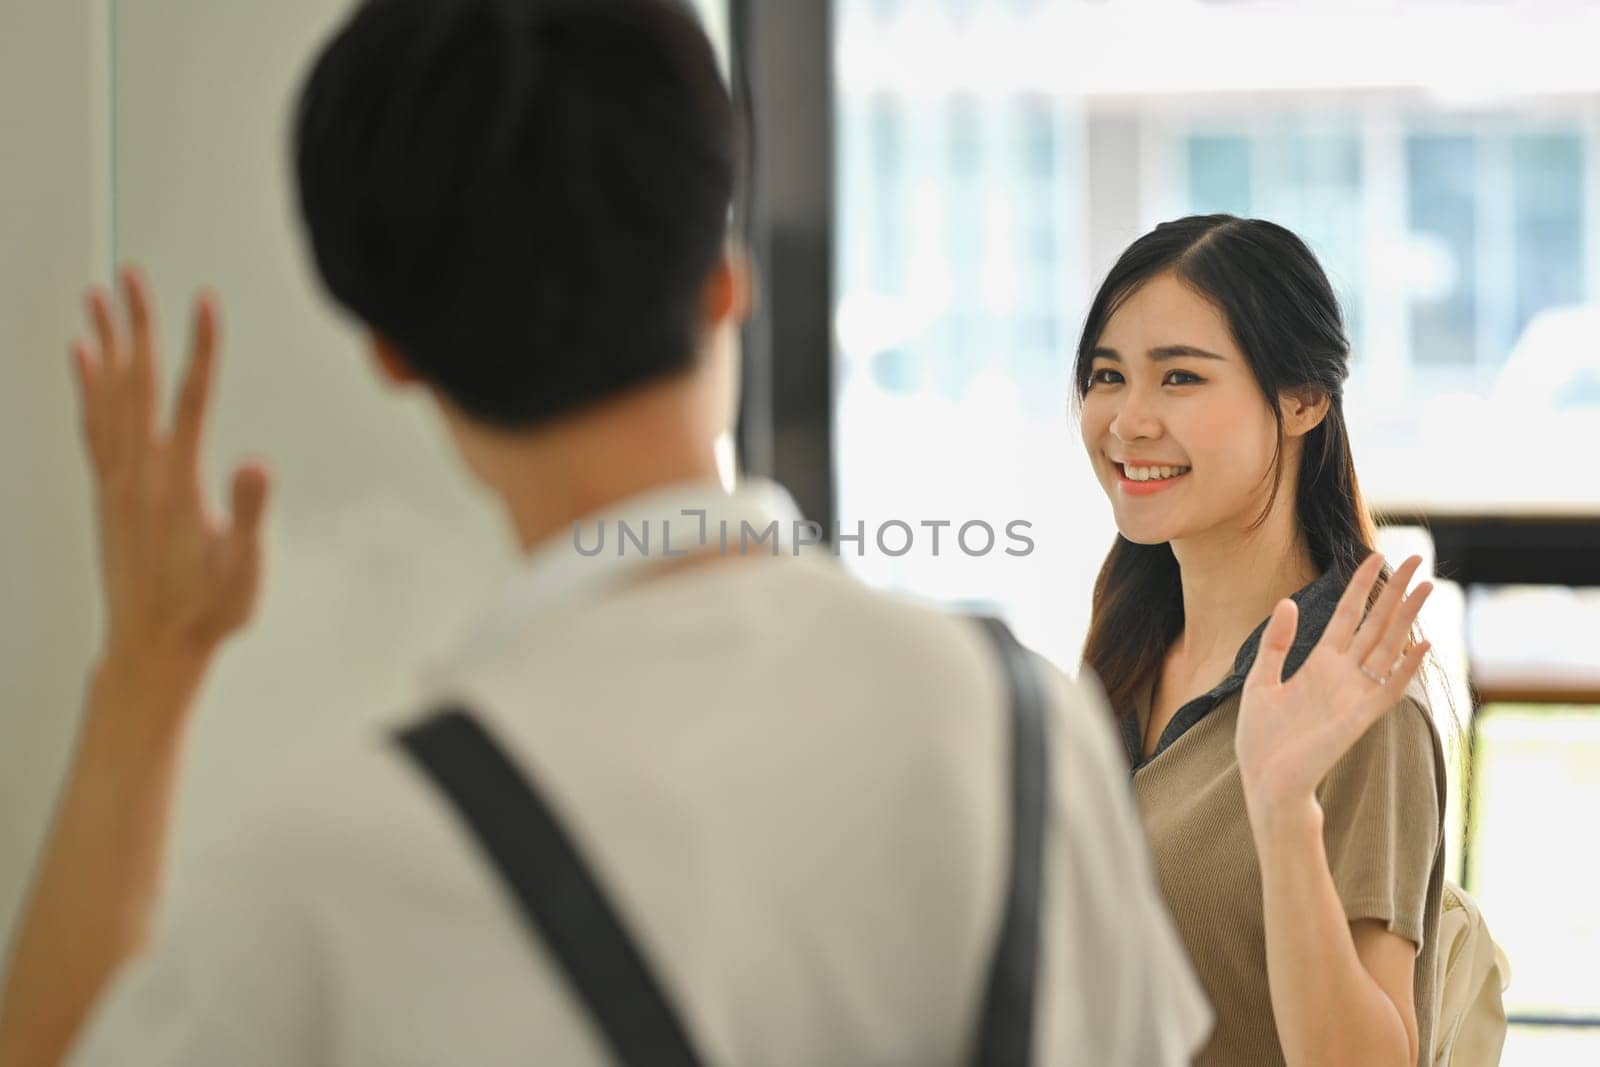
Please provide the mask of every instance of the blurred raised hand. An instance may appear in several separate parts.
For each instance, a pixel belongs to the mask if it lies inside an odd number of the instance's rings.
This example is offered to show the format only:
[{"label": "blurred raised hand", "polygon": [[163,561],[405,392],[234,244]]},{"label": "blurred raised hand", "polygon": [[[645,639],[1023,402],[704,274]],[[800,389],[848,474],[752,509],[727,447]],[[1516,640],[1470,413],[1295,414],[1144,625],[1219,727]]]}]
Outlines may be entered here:
[{"label": "blurred raised hand", "polygon": [[231,477],[231,513],[220,516],[207,499],[202,476],[204,437],[219,349],[218,311],[213,298],[202,294],[195,301],[190,355],[169,428],[160,426],[161,364],[153,304],[142,272],[130,266],[121,273],[122,314],[104,289],[92,288],[86,296],[94,339],[72,345],[86,448],[93,468],[103,583],[108,612],[105,656],[123,665],[206,663],[220,644],[249,621],[257,605],[263,570],[262,532],[270,482],[269,470],[260,462],[241,463]]}]

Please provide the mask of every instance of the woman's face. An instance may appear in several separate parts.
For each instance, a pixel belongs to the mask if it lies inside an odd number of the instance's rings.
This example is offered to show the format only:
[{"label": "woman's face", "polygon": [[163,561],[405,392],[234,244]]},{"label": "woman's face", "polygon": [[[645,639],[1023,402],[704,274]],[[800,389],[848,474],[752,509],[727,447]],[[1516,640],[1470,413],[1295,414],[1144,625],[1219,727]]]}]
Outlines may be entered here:
[{"label": "woman's face", "polygon": [[1082,417],[1082,436],[1098,477],[1111,501],[1118,530],[1132,542],[1150,544],[1181,540],[1219,531],[1243,532],[1260,514],[1270,492],[1269,474],[1278,433],[1276,422],[1219,309],[1171,273],[1153,277],[1129,296],[1109,319],[1094,350]]}]

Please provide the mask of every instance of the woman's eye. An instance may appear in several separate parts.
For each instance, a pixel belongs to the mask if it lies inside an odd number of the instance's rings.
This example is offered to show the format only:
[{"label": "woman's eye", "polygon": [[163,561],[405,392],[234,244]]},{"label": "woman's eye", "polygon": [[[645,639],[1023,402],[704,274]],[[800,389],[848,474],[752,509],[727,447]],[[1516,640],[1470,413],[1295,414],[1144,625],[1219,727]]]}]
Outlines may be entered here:
[{"label": "woman's eye", "polygon": [[1180,370],[1174,370],[1168,373],[1164,380],[1166,384],[1181,385],[1195,384],[1204,380],[1189,372]]},{"label": "woman's eye", "polygon": [[1116,384],[1122,380],[1120,373],[1110,368],[1100,368],[1091,372],[1089,380],[1091,386],[1098,384]]}]

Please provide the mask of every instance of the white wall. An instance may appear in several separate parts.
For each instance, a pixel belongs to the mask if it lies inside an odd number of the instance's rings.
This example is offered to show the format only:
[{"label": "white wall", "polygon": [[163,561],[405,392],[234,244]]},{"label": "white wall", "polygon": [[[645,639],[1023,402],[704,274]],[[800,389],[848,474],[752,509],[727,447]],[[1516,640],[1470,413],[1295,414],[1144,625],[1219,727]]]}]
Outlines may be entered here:
[{"label": "white wall", "polygon": [[66,353],[84,283],[108,278],[113,255],[145,264],[159,293],[169,388],[187,336],[187,304],[197,285],[212,285],[222,298],[225,339],[209,456],[216,489],[243,454],[266,455],[276,471],[265,597],[255,626],[221,659],[204,696],[190,752],[178,833],[180,857],[199,838],[223,830],[262,775],[296,750],[315,748],[411,704],[418,661],[448,647],[511,557],[499,512],[467,481],[425,401],[378,388],[357,335],[319,296],[291,207],[286,150],[290,101],[303,66],[346,6],[341,0],[70,0],[0,0],[0,107],[5,107],[4,256],[0,258],[0,484],[5,492],[0,557],[8,603],[0,624],[5,701],[0,726],[0,922],[9,930],[54,799],[80,708],[83,674],[96,648],[98,603],[88,484],[78,446]]},{"label": "white wall", "polygon": [[107,47],[104,0],[0,0],[0,595],[5,599],[0,614],[0,930],[9,929],[67,757],[92,637],[95,578],[88,481],[78,458],[74,401],[66,354],[84,283],[104,271],[109,245],[108,84],[103,58]]}]

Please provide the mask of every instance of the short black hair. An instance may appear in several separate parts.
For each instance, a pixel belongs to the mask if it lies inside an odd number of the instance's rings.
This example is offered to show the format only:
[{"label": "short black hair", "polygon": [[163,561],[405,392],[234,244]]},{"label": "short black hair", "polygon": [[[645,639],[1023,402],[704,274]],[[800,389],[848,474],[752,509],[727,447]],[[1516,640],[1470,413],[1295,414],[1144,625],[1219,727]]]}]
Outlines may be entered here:
[{"label": "short black hair", "polygon": [[680,0],[365,0],[323,48],[303,88],[296,115],[295,160],[301,209],[318,269],[333,298],[396,347],[412,369],[472,417],[508,430],[527,428],[691,367],[702,287],[722,250],[735,177],[734,115],[713,48],[694,13]]}]

